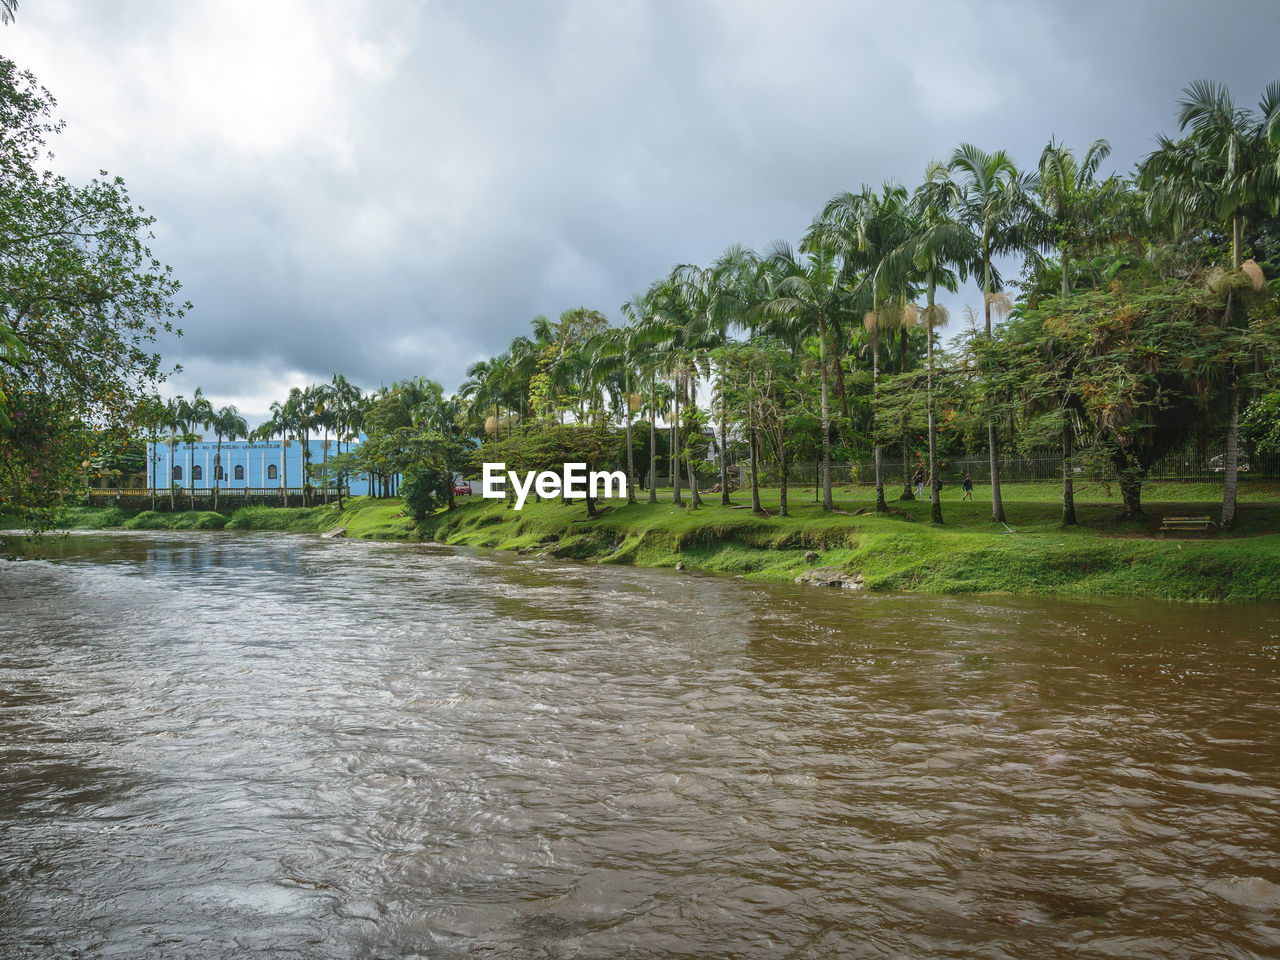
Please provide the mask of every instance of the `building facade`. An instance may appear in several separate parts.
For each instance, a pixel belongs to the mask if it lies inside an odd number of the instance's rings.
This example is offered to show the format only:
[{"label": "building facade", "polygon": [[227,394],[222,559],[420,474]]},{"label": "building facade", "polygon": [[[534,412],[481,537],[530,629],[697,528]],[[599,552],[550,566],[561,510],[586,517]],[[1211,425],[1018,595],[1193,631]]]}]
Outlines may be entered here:
[{"label": "building facade", "polygon": [[[166,490],[173,486],[186,490],[232,489],[263,490],[280,488],[299,489],[304,485],[303,445],[298,441],[224,441],[220,446],[215,442],[178,443],[172,446],[164,440],[147,444],[148,486]],[[339,452],[337,440],[312,439],[309,445],[310,463],[313,467]],[[368,476],[355,475],[347,478],[352,496],[368,494]],[[348,445],[342,444],[342,452],[346,452]],[[318,482],[312,479],[311,486],[318,486]]]}]

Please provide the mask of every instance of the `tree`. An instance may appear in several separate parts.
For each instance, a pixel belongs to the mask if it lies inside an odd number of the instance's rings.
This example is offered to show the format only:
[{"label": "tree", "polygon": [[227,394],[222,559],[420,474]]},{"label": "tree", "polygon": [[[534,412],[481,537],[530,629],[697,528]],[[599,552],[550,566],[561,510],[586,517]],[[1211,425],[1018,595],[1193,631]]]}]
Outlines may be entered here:
[{"label": "tree", "polygon": [[[1242,270],[1242,237],[1246,219],[1280,211],[1280,153],[1276,148],[1280,123],[1280,80],[1269,83],[1258,105],[1258,115],[1236,106],[1226,86],[1202,79],[1187,87],[1179,104],[1179,129],[1188,134],[1178,141],[1160,136],[1157,149],[1142,162],[1139,181],[1148,190],[1147,211],[1155,222],[1163,221],[1180,230],[1198,230],[1221,225],[1231,232],[1231,270]],[[1235,523],[1237,478],[1236,455],[1242,378],[1252,365],[1261,366],[1261,357],[1236,355],[1231,372],[1231,393],[1221,527],[1228,528]],[[1233,294],[1229,284],[1222,326],[1232,325]]]},{"label": "tree", "polygon": [[934,391],[936,373],[934,351],[934,330],[946,324],[948,317],[945,307],[935,302],[938,286],[953,292],[957,289],[957,281],[978,266],[978,249],[972,233],[956,217],[964,198],[942,164],[934,162],[927,166],[924,181],[913,195],[910,213],[909,239],[899,255],[907,257],[925,285],[926,305],[919,317],[926,330],[927,378],[926,392],[931,522],[940,525],[943,521],[940,498],[941,480],[937,452],[937,429]]},{"label": "tree", "polygon": [[763,307],[764,312],[777,320],[792,321],[805,331],[816,335],[819,343],[820,402],[821,416],[823,510],[834,510],[831,476],[831,418],[828,381],[829,346],[830,332],[840,310],[842,291],[839,281],[839,263],[832,246],[825,243],[822,234],[812,232],[807,240],[808,252],[798,257],[787,244],[776,244],[768,256],[777,277],[771,297]]},{"label": "tree", "polygon": [[1111,149],[1107,140],[1093,140],[1080,160],[1064,145],[1051,140],[1041,153],[1037,186],[1040,220],[1044,242],[1053,246],[1060,253],[1061,293],[1065,297],[1071,290],[1071,267],[1073,260],[1084,250],[1099,243],[1110,235],[1105,215],[1105,201],[1122,187],[1114,176],[1101,183],[1096,180],[1097,168],[1110,155]]},{"label": "tree", "polygon": [[211,419],[210,425],[217,437],[217,447],[214,463],[214,510],[218,511],[221,474],[222,474],[221,447],[224,438],[233,441],[248,434],[247,423],[234,405],[227,405],[217,410]]},{"label": "tree", "polygon": [[0,294],[0,449],[0,510],[19,512],[32,529],[47,528],[65,493],[83,485],[83,463],[118,447],[143,428],[139,402],[165,377],[154,344],[160,332],[177,332],[174,323],[190,305],[176,302],[179,285],[146,247],[154,220],[136,209],[121,178],[102,178],[80,186],[45,169],[47,140],[62,128],[52,117],[55,100],[29,73],[0,56]]},{"label": "tree", "polygon": [[[972,229],[979,246],[984,305],[985,335],[989,341],[992,336],[991,314],[994,294],[1000,289],[1001,281],[993,262],[993,256],[1024,251],[1029,247],[1030,239],[1025,227],[1028,209],[1028,194],[1035,186],[1035,178],[1019,172],[1010,156],[1004,150],[988,153],[966,142],[955,150],[948,165],[949,174],[957,180],[961,200],[960,209],[961,219]],[[999,468],[999,449],[995,416],[990,415],[987,423],[992,497],[992,521],[1004,523],[1006,519],[1001,496]]]},{"label": "tree", "polygon": [[[829,200],[817,225],[810,230],[837,244],[844,261],[842,273],[844,282],[855,288],[871,306],[863,315],[863,324],[869,334],[872,363],[872,408],[874,417],[880,370],[880,336],[886,326],[898,326],[905,313],[907,289],[902,260],[895,253],[907,239],[907,193],[897,182],[887,181],[878,193],[865,185],[859,193],[844,192]],[[888,511],[884,495],[881,445],[877,436],[874,441],[876,510]]]},{"label": "tree", "polygon": [[194,432],[197,426],[209,427],[215,415],[211,402],[205,396],[201,387],[196,387],[191,401],[180,400],[180,416],[184,431],[183,440],[188,444],[188,465],[186,480],[191,508],[194,509],[194,444],[203,438]]}]

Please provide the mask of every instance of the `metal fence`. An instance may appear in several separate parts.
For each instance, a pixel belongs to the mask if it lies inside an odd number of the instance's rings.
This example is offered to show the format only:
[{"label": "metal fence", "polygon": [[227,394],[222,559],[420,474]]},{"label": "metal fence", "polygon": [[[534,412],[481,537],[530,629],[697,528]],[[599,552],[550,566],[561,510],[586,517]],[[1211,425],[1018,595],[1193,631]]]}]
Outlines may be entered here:
[{"label": "metal fence", "polygon": [[[1224,455],[1220,453],[1211,457],[1184,451],[1166,457],[1149,470],[1145,480],[1196,481],[1220,481],[1223,477]],[[1036,456],[1001,457],[999,463],[1001,481],[1044,482],[1060,480],[1063,476],[1061,455],[1046,454]],[[941,461],[939,471],[943,483],[959,483],[967,473],[975,483],[988,483],[990,479],[990,461],[986,456]],[[862,485],[875,483],[874,458],[832,465],[833,483]],[[1280,457],[1273,455],[1250,458],[1242,452],[1239,458],[1239,473],[1242,478],[1259,477],[1274,479],[1280,476]],[[789,464],[788,480],[797,484],[814,483],[820,476],[821,464],[811,461]],[[1071,467],[1074,476],[1081,479],[1098,480],[1115,480],[1114,474],[1093,464],[1076,462]],[[882,459],[882,475],[886,483],[892,484],[904,480],[904,464],[901,457]],[[761,471],[761,482],[777,483],[777,470],[766,465]],[[920,461],[912,460],[906,465],[905,476],[911,477]],[[742,467],[744,478],[750,476],[745,462]]]},{"label": "metal fence", "polygon": [[[106,488],[89,490],[85,499],[88,506],[116,506],[139,510],[151,508],[153,496],[157,511],[180,510],[212,510],[215,501],[214,490],[204,488],[171,490],[167,488]],[[315,487],[306,489],[299,487],[284,488],[278,487],[252,488],[221,488],[216,496],[219,510],[234,509],[245,506],[283,506],[287,497],[290,506],[303,506],[305,493],[307,504],[314,505],[324,502],[327,493],[328,499],[336,501],[338,494],[337,488],[324,489]]]}]

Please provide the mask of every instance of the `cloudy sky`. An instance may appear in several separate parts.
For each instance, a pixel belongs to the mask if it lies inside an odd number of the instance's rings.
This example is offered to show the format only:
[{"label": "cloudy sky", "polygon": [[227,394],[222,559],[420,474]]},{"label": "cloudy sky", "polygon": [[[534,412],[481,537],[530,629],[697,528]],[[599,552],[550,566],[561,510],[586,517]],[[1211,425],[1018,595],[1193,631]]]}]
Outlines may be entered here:
[{"label": "cloudy sky", "polygon": [[[536,316],[587,304],[617,319],[619,304],[680,262],[706,263],[734,241],[756,246],[796,237],[833,193],[894,177],[912,187],[926,164],[967,140],[1033,165],[1050,135],[1076,147],[1105,136],[1115,148],[1110,166],[1125,171],[1172,127],[1178,92],[1198,76],[1222,80],[1248,106],[1279,72],[1280,3],[1168,0],[1059,3],[946,0],[910,3],[587,0],[413,2],[20,0],[16,24],[3,28],[4,51],[54,92],[68,129],[55,142],[59,170],[81,180],[104,168],[125,178],[137,200],[158,218],[154,251],[175,270],[194,306],[181,339],[164,343],[165,356],[185,367],[170,389],[187,393],[199,383],[217,404],[235,402],[254,421],[290,387],[342,373],[367,388],[421,373],[455,389],[470,361],[499,351]],[[979,300],[969,289],[953,305]]]}]

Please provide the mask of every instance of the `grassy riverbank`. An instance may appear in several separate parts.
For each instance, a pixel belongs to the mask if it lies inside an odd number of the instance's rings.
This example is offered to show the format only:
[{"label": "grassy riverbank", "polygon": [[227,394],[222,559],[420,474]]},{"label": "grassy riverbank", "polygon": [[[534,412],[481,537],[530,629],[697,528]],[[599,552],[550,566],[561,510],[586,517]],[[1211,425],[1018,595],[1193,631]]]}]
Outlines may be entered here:
[{"label": "grassy riverbank", "polygon": [[[204,512],[135,514],[112,508],[75,508],[70,524],[81,529],[262,530],[315,533],[344,525],[348,536],[384,540],[433,539],[452,544],[514,550],[585,561],[694,569],[766,579],[791,579],[810,567],[828,566],[862,574],[869,589],[941,592],[998,592],[1089,597],[1126,596],[1194,600],[1280,600],[1280,488],[1256,481],[1242,488],[1239,529],[1230,535],[1171,537],[1156,532],[1163,514],[1215,514],[1216,487],[1208,484],[1149,484],[1144,492],[1148,518],[1144,523],[1119,523],[1116,492],[1099,485],[1085,485],[1078,494],[1079,527],[1062,528],[1055,484],[1009,484],[1005,490],[1009,527],[992,524],[980,489],[974,503],[959,503],[957,491],[947,491],[944,526],[929,525],[927,502],[890,501],[897,515],[874,515],[871,489],[850,487],[837,491],[837,514],[821,512],[810,491],[792,492],[791,517],[777,517],[777,490],[764,491],[767,517],[721,506],[715,494],[696,512],[666,503],[611,506],[595,519],[587,521],[582,503],[530,502],[518,513],[501,501],[463,501],[453,513],[438,513],[416,528],[399,500],[352,499],[341,512],[333,505],[308,508],[246,508],[229,515]],[[745,492],[733,497],[739,506],[750,502]]]}]

